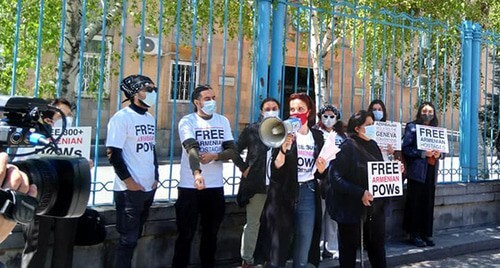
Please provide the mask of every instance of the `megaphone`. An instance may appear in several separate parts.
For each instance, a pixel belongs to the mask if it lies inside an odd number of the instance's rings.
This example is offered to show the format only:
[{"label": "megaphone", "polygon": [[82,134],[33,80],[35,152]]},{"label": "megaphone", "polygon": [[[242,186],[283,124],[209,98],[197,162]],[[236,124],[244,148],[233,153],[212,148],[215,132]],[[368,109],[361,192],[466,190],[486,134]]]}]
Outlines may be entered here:
[{"label": "megaphone", "polygon": [[270,147],[277,148],[281,146],[285,142],[286,138],[289,133],[296,132],[300,129],[301,125],[300,119],[296,118],[290,118],[284,121],[276,117],[268,117],[263,120],[260,125],[259,130],[259,135],[261,140],[265,145]]}]

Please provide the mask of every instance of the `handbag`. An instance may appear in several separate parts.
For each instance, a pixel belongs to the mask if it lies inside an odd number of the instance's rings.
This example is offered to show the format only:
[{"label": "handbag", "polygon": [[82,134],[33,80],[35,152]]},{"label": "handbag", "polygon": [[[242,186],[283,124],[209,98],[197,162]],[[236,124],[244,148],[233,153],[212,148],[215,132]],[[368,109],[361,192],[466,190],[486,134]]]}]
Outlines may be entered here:
[{"label": "handbag", "polygon": [[87,208],[83,214],[78,220],[75,241],[75,245],[82,246],[87,246],[96,245],[103,242],[106,238],[105,220],[101,216],[99,212],[91,208]]}]

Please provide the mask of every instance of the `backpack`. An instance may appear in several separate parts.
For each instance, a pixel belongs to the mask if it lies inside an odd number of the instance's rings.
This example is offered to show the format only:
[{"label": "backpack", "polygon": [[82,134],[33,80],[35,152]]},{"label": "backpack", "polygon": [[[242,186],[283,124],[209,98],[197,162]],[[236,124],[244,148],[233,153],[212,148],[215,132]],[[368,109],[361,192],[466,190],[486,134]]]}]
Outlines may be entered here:
[{"label": "backpack", "polygon": [[104,219],[100,216],[99,212],[91,208],[87,208],[82,216],[78,219],[76,235],[75,240],[75,245],[82,246],[88,246],[95,245],[101,243],[105,240],[106,236],[106,232]]}]

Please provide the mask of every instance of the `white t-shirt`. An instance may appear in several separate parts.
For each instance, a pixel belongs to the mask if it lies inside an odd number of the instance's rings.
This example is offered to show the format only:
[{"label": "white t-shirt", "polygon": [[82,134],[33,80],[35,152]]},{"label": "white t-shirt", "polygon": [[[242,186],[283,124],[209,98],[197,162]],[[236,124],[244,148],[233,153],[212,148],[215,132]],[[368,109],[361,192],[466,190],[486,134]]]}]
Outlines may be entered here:
[{"label": "white t-shirt", "polygon": [[[146,191],[150,191],[155,179],[154,153],[155,139],[155,131],[156,129],[154,117],[149,113],[140,114],[128,107],[122,109],[112,116],[108,124],[108,129],[106,141],[106,146],[122,149],[122,155],[128,170],[135,182],[143,186]],[[115,178],[114,191],[124,191],[127,189],[125,183],[116,175]]]},{"label": "white t-shirt", "polygon": [[[191,113],[183,117],[179,123],[179,134],[181,142],[191,138],[195,139],[198,143],[200,148],[198,153],[219,153],[223,151],[222,142],[233,140],[229,120],[220,114],[213,114],[212,118],[206,120],[202,118],[195,113]],[[207,188],[223,187],[223,165],[222,161],[213,161],[206,164],[200,164],[205,184]],[[182,149],[180,180],[178,187],[189,188],[194,188],[194,179],[186,150]]]},{"label": "white t-shirt", "polygon": [[297,164],[298,178],[298,182],[305,182],[314,179],[313,169],[315,166],[314,152],[315,146],[314,139],[310,130],[305,136],[299,133],[296,134],[297,152]]}]

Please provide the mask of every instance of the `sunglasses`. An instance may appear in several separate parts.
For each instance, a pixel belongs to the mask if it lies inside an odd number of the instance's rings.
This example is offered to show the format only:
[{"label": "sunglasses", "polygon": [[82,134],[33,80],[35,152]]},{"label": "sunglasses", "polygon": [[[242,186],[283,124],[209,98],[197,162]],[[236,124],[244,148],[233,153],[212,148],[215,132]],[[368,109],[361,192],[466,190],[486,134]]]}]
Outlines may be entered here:
[{"label": "sunglasses", "polygon": [[328,118],[333,119],[337,116],[334,115],[329,115],[331,116],[327,115],[322,115],[323,118],[328,119]]}]

